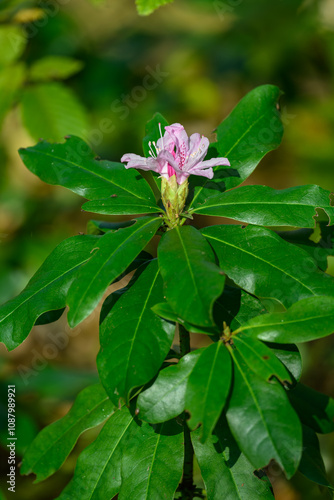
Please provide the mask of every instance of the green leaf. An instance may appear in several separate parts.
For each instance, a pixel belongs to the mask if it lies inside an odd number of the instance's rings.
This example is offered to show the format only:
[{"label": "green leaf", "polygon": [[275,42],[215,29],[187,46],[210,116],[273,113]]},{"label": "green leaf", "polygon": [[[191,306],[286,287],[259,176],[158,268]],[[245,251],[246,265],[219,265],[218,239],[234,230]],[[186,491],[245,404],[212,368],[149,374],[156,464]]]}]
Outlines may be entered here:
[{"label": "green leaf", "polygon": [[289,383],[292,384],[292,378],[287,370],[280,360],[276,357],[274,352],[262,342],[242,334],[232,335],[231,342],[233,343],[233,347],[237,350],[240,356],[252,371],[269,382],[274,375],[283,384]]},{"label": "green leaf", "polygon": [[140,275],[131,288],[122,295],[105,318],[101,326],[100,340],[101,348],[97,358],[97,365],[101,380],[112,401],[117,405],[120,397],[128,402],[132,390],[149,382],[158,371],[170,349],[174,337],[175,325],[160,318],[151,311],[151,306],[163,299],[162,282],[157,262],[153,260]]},{"label": "green leaf", "polygon": [[285,190],[275,190],[266,186],[257,186],[243,186],[221,194],[211,197],[202,204],[195,208],[190,212],[205,215],[218,216],[225,217],[248,223],[269,226],[292,226],[310,228],[315,226],[315,218],[318,214],[317,209],[322,208],[326,213],[330,222],[334,216],[334,208],[330,203],[330,192],[314,185],[293,187]]},{"label": "green leaf", "polygon": [[307,426],[303,426],[303,453],[299,467],[299,471],[305,476],[312,481],[323,486],[329,487],[333,490],[333,486],[329,482],[327,478],[325,466],[321,454],[318,437],[314,431]]},{"label": "green leaf", "polygon": [[131,263],[153,237],[162,222],[160,218],[144,217],[137,219],[136,223],[129,227],[113,232],[107,233],[101,237],[90,258],[86,265],[80,270],[75,281],[70,288],[68,295],[68,304],[70,308],[68,315],[68,320],[71,327],[75,326],[82,321],[95,309],[109,284],[117,278]]},{"label": "green leaf", "polygon": [[162,370],[154,382],[147,389],[140,393],[137,403],[139,411],[139,418],[150,423],[161,423],[176,417],[184,411],[185,405],[185,395],[188,378],[203,349],[199,349],[184,356],[176,365],[170,366]]},{"label": "green leaf", "polygon": [[227,412],[227,418],[230,429],[241,450],[256,469],[262,468],[268,465],[271,460],[275,459],[285,472],[288,478],[292,477],[296,471],[300,461],[302,449],[302,431],[300,421],[290,404],[285,391],[277,381],[266,382],[253,372],[240,356],[236,350],[230,350],[234,363],[234,384]]},{"label": "green leaf", "polygon": [[127,448],[130,433],[133,427],[138,427],[128,409],[124,406],[120,411],[116,411],[109,419],[104,426],[96,440],[81,453],[78,460],[73,479],[67,486],[57,500],[104,500],[113,498],[119,492],[121,484],[121,462],[123,454]]},{"label": "green leaf", "polygon": [[135,197],[119,197],[115,194],[112,198],[90,201],[83,204],[82,209],[88,212],[110,215],[122,215],[141,214],[163,212],[164,214],[164,210],[157,206],[154,202]]},{"label": "green leaf", "polygon": [[163,302],[158,304],[157,304],[152,307],[152,311],[159,316],[175,323],[179,323],[184,326],[186,330],[190,332],[211,335],[217,335],[220,331],[215,327],[201,327],[185,321],[176,314],[173,310],[168,302]]},{"label": "green leaf", "polygon": [[9,65],[17,60],[23,53],[27,44],[28,38],[19,26],[11,25],[2,25],[0,28],[0,44],[1,48],[0,59],[0,67]]},{"label": "green leaf", "polygon": [[78,396],[68,414],[59,420],[44,428],[37,436],[28,449],[24,456],[21,471],[22,474],[28,474],[32,473],[36,474],[36,482],[39,482],[47,478],[59,469],[73,448],[79,436],[88,429],[95,427],[105,421],[115,410],[115,409],[100,383],[86,388],[78,395]]},{"label": "green leaf", "polygon": [[243,227],[239,225],[222,225],[206,228],[201,231],[214,248],[220,262],[220,266],[233,281],[242,288],[260,298],[274,298],[278,300],[286,307],[303,298],[320,295],[334,295],[334,279],[318,270],[315,262],[305,251],[286,242],[270,230],[254,226]]},{"label": "green leaf", "polygon": [[247,323],[241,326],[240,329],[250,335],[255,336],[262,340],[281,343],[300,343],[324,337],[330,335],[334,330],[334,297],[319,296],[303,299],[291,306],[286,312],[280,313],[265,314],[252,319]]},{"label": "green leaf", "polygon": [[61,140],[65,135],[71,134],[84,137],[90,128],[86,111],[74,92],[61,83],[52,83],[39,84],[26,88],[22,95],[21,102],[22,117],[24,125],[32,137],[37,140],[42,137],[47,140]]},{"label": "green leaf", "polygon": [[215,326],[211,327],[202,327],[186,321],[173,311],[170,304],[167,302],[156,304],[152,309],[155,313],[164,318],[182,324],[188,331],[196,333],[211,335],[221,334],[224,328],[224,322],[233,330],[238,327],[244,322],[253,317],[266,312],[265,309],[259,300],[245,292],[239,288],[229,286],[225,286],[224,291],[214,304],[213,311]]},{"label": "green leaf", "polygon": [[314,430],[315,432],[323,434],[329,433],[334,431],[334,399],[302,384],[298,383],[292,390],[288,392],[289,400],[297,413],[302,423]]},{"label": "green leaf", "polygon": [[82,61],[69,57],[50,55],[42,58],[34,62],[29,69],[29,79],[32,81],[47,81],[53,79],[66,79],[82,70],[84,64]]},{"label": "green leaf", "polygon": [[122,457],[122,485],[119,493],[118,500],[158,500],[162,499],[173,500],[175,492],[182,477],[184,449],[183,427],[174,420],[153,427],[144,422],[134,430],[127,447]]},{"label": "green leaf", "polygon": [[241,453],[234,439],[229,430],[225,419],[221,419],[215,429],[213,434],[204,444],[200,442],[198,438],[201,429],[191,433],[192,441],[195,453],[205,485],[209,500],[222,500],[222,491],[225,499],[250,500],[269,500],[274,499],[271,489],[270,483],[266,475],[260,480],[254,473],[254,468],[242,452]]},{"label": "green leaf", "polygon": [[95,154],[83,140],[77,137],[67,137],[65,143],[53,144],[43,141],[32,147],[19,150],[21,158],[28,169],[48,184],[60,185],[88,199],[93,200],[110,197],[114,194],[127,197],[132,196],[154,202],[154,196],[149,186],[142,176],[134,169],[126,170],[122,164],[104,160],[100,161],[95,158]]},{"label": "green leaf", "polygon": [[92,249],[101,242],[99,236],[85,236],[81,235],[68,238],[56,247],[30,281],[26,287],[18,296],[4,304],[0,309],[0,340],[6,345],[7,349],[12,350],[22,343],[27,336],[37,320],[43,313],[60,309],[65,307],[68,289],[75,278],[80,266],[90,258]]},{"label": "green leaf", "polygon": [[12,66],[4,68],[0,70],[0,125],[1,127],[4,118],[13,105],[24,82],[25,74],[25,68],[23,64],[17,64]]},{"label": "green leaf", "polygon": [[162,276],[165,284],[165,294],[168,301],[176,313],[186,321],[202,326],[214,326],[212,311],[214,301],[221,295],[225,280],[223,273],[215,263],[215,257],[210,247],[201,234],[193,226],[181,226],[169,231],[164,235],[159,244],[158,251],[158,258]]},{"label": "green leaf", "polygon": [[208,157],[227,157],[232,167],[223,167],[219,166],[214,168],[215,178],[211,179],[190,177],[190,191],[194,190],[194,197],[191,204],[193,208],[204,202],[208,197],[239,185],[251,174],[261,160],[266,154],[279,146],[283,133],[283,127],[277,107],[277,103],[281,93],[279,89],[272,85],[264,85],[256,88],[247,94],[237,105],[230,114],[217,128],[217,142],[210,145]]},{"label": "green leaf", "polygon": [[190,414],[190,418],[188,422],[190,429],[194,429],[202,423],[200,440],[204,443],[210,435],[218,420],[225,404],[230,390],[232,371],[231,358],[222,341],[219,341],[203,349],[189,377],[186,390],[185,403],[185,408]]},{"label": "green leaf", "polygon": [[276,356],[286,367],[297,382],[300,378],[302,373],[302,361],[300,353],[297,346],[293,344],[283,344],[269,343],[265,343]]},{"label": "green leaf", "polygon": [[155,113],[152,119],[147,122],[145,129],[145,136],[143,140],[143,149],[145,157],[150,157],[150,151],[149,143],[157,143],[158,139],[161,137],[160,132],[160,127],[163,136],[165,132],[165,126],[169,125],[166,119],[159,113]]},{"label": "green leaf", "polygon": [[121,228],[129,227],[136,222],[133,220],[118,222],[109,222],[97,220],[90,220],[87,224],[87,234],[103,235],[108,232],[115,231]]},{"label": "green leaf", "polygon": [[308,252],[311,257],[315,260],[318,266],[322,271],[326,271],[328,264],[327,257],[334,254],[334,226],[328,227],[325,222],[317,222],[316,228],[310,229],[300,229],[292,231],[291,230],[285,231],[277,231],[277,234],[286,241],[294,244]]},{"label": "green leaf", "polygon": [[63,308],[56,310],[52,311],[48,311],[44,313],[36,320],[35,325],[44,325],[52,323],[56,321],[61,317],[64,312],[65,308]]},{"label": "green leaf", "polygon": [[155,11],[157,8],[161,6],[172,2],[174,0],[136,0],[136,4],[138,12],[141,15],[148,15]]},{"label": "green leaf", "polygon": [[239,288],[229,286],[225,286],[223,293],[217,300],[214,305],[214,309],[213,311],[215,322],[222,332],[224,328],[224,321],[233,331],[242,324],[251,318],[260,314],[267,312],[259,300]]}]

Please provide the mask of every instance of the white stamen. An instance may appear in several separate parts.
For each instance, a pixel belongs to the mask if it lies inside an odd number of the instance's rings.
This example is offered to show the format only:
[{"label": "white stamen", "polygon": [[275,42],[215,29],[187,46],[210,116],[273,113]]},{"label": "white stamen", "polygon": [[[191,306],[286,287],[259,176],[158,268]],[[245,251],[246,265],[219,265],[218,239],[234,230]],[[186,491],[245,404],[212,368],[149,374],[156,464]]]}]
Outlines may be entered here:
[{"label": "white stamen", "polygon": [[[152,147],[152,143],[150,140],[149,143],[148,143],[150,151],[149,154],[151,157],[156,158],[156,155]],[[153,142],[153,145],[156,149],[155,143],[156,142]]]},{"label": "white stamen", "polygon": [[163,138],[161,126],[161,123],[159,123],[159,128],[160,136],[162,143],[162,149],[164,149]]}]

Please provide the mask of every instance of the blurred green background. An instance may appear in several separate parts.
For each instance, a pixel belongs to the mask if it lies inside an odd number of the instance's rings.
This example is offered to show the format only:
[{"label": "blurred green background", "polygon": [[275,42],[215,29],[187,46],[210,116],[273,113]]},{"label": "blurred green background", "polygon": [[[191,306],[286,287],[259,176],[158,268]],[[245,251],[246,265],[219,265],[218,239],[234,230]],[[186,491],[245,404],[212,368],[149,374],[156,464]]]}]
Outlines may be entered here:
[{"label": "blurred green background", "polygon": [[[281,103],[285,133],[282,146],[266,158],[247,182],[279,188],[314,183],[332,191],[334,183],[334,3],[330,0],[281,0],[275,3],[264,0],[178,0],[161,8],[149,17],[139,17],[133,0],[51,0],[43,1],[1,0],[0,8],[0,304],[18,294],[52,249],[66,237],[85,231],[89,215],[80,211],[80,198],[62,188],[45,185],[24,167],[16,150],[34,144],[40,138],[59,142],[66,134],[75,134],[86,140],[99,156],[116,161],[126,152],[140,153],[145,124],[158,110],[171,122],[181,122],[189,133],[198,132],[212,138],[212,131],[246,93],[257,85],[268,83],[277,85],[285,92]],[[5,402],[7,383],[17,383],[19,453],[24,450],[38,430],[66,413],[74,397],[88,382],[96,380],[95,357],[98,350],[98,315],[94,315],[72,333],[63,318],[55,324],[36,327],[27,341],[10,355],[1,345],[1,401]],[[330,338],[315,342],[303,348],[304,382],[322,392],[334,397],[334,339]],[[79,452],[95,435],[88,432],[81,439],[70,458],[54,477],[38,485],[32,485],[32,478],[20,478],[17,483],[16,498],[43,500],[55,498],[69,479]],[[277,498],[287,500],[327,498],[317,488],[299,476],[288,484],[279,473],[272,475]],[[334,479],[334,436],[326,436],[321,442],[330,478]],[[0,420],[4,430],[0,432],[0,440],[4,442],[6,418],[4,407],[0,407]],[[3,448],[2,474],[7,474],[6,452]]]}]

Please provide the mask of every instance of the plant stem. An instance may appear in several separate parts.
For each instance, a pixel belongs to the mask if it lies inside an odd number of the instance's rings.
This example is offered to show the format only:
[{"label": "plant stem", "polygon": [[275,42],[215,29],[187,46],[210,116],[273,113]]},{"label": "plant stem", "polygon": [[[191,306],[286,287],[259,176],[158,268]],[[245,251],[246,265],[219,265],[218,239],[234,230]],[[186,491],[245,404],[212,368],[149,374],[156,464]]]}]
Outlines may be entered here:
[{"label": "plant stem", "polygon": [[[191,500],[194,498],[194,494],[195,486],[193,482],[193,470],[194,452],[191,440],[190,431],[186,422],[184,419],[184,457],[183,476],[182,481],[179,488],[182,494],[182,499],[187,500]],[[179,326],[180,352],[182,357],[190,352],[190,336],[188,331],[180,324]]]}]

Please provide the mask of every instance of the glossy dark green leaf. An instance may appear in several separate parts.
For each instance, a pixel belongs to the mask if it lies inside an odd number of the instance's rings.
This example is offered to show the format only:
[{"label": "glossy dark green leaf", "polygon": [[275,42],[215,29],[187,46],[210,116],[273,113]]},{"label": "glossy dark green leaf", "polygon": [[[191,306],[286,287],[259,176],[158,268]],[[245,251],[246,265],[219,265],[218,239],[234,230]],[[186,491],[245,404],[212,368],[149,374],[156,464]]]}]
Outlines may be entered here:
[{"label": "glossy dark green leaf", "polygon": [[310,256],[314,259],[321,270],[326,271],[328,264],[327,256],[334,255],[334,226],[327,226],[326,222],[322,221],[317,223],[316,228],[310,229],[302,229],[286,231],[277,231],[277,233],[280,237],[289,242],[294,244],[308,252]]},{"label": "glossy dark green leaf", "polygon": [[184,326],[186,330],[190,332],[211,335],[215,335],[219,334],[219,329],[216,327],[208,327],[208,328],[195,325],[184,320],[174,312],[172,308],[168,302],[161,302],[152,307],[152,311],[159,316],[167,320],[171,321],[175,323],[179,323]]},{"label": "glossy dark green leaf", "polygon": [[128,227],[134,224],[135,220],[124,221],[120,222],[110,222],[95,220],[90,220],[87,224],[87,234],[91,234],[102,235],[108,232],[115,231],[122,228]]},{"label": "glossy dark green leaf", "polygon": [[125,215],[164,212],[161,208],[157,206],[154,202],[135,197],[116,196],[105,199],[89,201],[83,204],[82,209],[88,212],[111,215]]},{"label": "glossy dark green leaf", "polygon": [[52,323],[56,321],[61,317],[64,312],[65,308],[60,309],[52,311],[48,311],[44,313],[36,320],[35,325],[44,325]]},{"label": "glossy dark green leaf", "polygon": [[210,180],[205,178],[197,178],[193,175],[190,179],[190,191],[194,190],[194,197],[190,206],[196,207],[203,203],[208,197],[239,185],[251,174],[261,160],[266,154],[279,146],[283,133],[283,127],[277,107],[277,103],[281,93],[279,89],[272,85],[263,85],[252,90],[240,101],[230,114],[217,128],[217,142],[211,144],[208,157],[227,157],[231,165],[230,167],[223,167],[219,166],[214,168],[214,178]]},{"label": "glossy dark green leaf", "polygon": [[152,312],[151,307],[163,299],[163,285],[156,259],[153,260],[140,275],[131,288],[122,295],[105,318],[101,326],[100,339],[101,349],[97,358],[97,365],[101,380],[112,401],[117,405],[121,397],[127,402],[133,389],[149,382],[158,371],[170,349],[174,336],[175,326],[171,323],[160,318]]},{"label": "glossy dark green leaf", "polygon": [[22,292],[15,298],[9,301],[0,308],[0,339],[10,351],[15,348],[26,338],[36,321],[43,313],[60,309],[65,307],[68,289],[78,273],[80,266],[90,258],[92,249],[99,244],[100,236],[85,236],[81,235],[68,238],[55,248]]},{"label": "glossy dark green leaf", "polygon": [[334,217],[334,208],[330,203],[330,192],[325,190],[318,186],[313,185],[292,187],[284,190],[275,190],[270,187],[252,185],[254,186],[243,186],[221,194],[211,197],[202,204],[196,207],[192,212],[198,214],[225,217],[252,224],[271,226],[290,226],[310,228],[315,226],[315,217],[317,217],[317,209],[322,208],[326,213],[330,222]]},{"label": "glossy dark green leaf", "polygon": [[289,373],[285,367],[270,348],[260,341],[240,333],[232,336],[233,347],[236,348],[240,356],[252,371],[261,377],[268,381],[274,376],[283,384],[288,383],[292,384],[292,379]]},{"label": "glossy dark green leaf", "polygon": [[230,350],[234,363],[234,383],[227,411],[227,418],[230,429],[241,450],[256,469],[262,468],[268,465],[271,460],[275,459],[285,472],[288,478],[292,477],[298,468],[302,451],[302,431],[299,419],[290,404],[284,388],[276,381],[267,382],[254,373],[235,350]]},{"label": "glossy dark green leaf", "polygon": [[223,493],[224,499],[253,500],[274,500],[269,479],[265,476],[260,480],[254,473],[254,467],[241,452],[229,430],[227,423],[225,419],[221,419],[218,423],[212,436],[203,444],[198,438],[201,430],[199,429],[191,433],[192,441],[196,456],[206,488],[208,499],[213,500],[221,500]]},{"label": "glossy dark green leaf", "polygon": [[250,335],[255,336],[262,340],[281,343],[299,343],[317,339],[330,335],[334,330],[334,297],[319,296],[304,299],[292,305],[286,312],[269,314],[262,315],[252,319],[247,323],[243,325],[240,329]]},{"label": "glossy dark green leaf", "polygon": [[312,481],[323,486],[329,487],[333,489],[333,487],[328,480],[324,463],[321,454],[318,437],[314,431],[307,426],[303,426],[303,453],[299,467],[299,471],[305,476]]},{"label": "glossy dark green leaf", "polygon": [[176,417],[185,409],[185,396],[188,377],[203,349],[199,349],[184,356],[176,365],[170,366],[162,370],[156,379],[149,388],[140,393],[137,403],[139,411],[139,418],[150,423],[160,423]]},{"label": "glossy dark green leaf", "polygon": [[334,431],[334,399],[300,383],[298,383],[295,388],[288,392],[289,400],[299,416],[301,422],[315,431],[315,432],[323,434],[329,433]]},{"label": "glossy dark green leaf", "polygon": [[123,454],[126,450],[132,427],[138,427],[128,409],[124,406],[120,411],[116,411],[109,419],[104,426],[96,440],[81,453],[78,460],[73,479],[67,486],[57,500],[104,500],[113,498],[119,492],[121,484],[121,461]]},{"label": "glossy dark green leaf", "polygon": [[223,273],[215,263],[215,257],[205,238],[193,226],[181,226],[169,231],[161,239],[158,249],[158,258],[162,276],[165,284],[165,295],[173,310],[185,320],[197,325],[206,327],[214,325],[212,310],[214,302],[221,294],[224,286],[225,278]]},{"label": "glossy dark green leaf", "polygon": [[[20,99],[23,123],[31,136],[36,140],[42,137],[47,140],[57,141],[61,140],[67,134],[71,134],[84,137],[87,131],[90,127],[87,113],[83,105],[74,91],[62,83],[58,82],[52,82],[50,83],[41,83],[26,87]],[[50,162],[48,166],[50,168]]]},{"label": "glossy dark green leaf", "polygon": [[280,344],[265,342],[265,343],[276,356],[286,367],[297,382],[300,379],[302,371],[302,361],[300,353],[297,346],[293,344]]},{"label": "glossy dark green leaf", "polygon": [[330,276],[323,273],[319,270],[314,260],[304,251],[284,241],[271,230],[251,225],[244,227],[237,225],[219,225],[200,230],[214,248],[220,262],[220,266],[235,283],[247,291],[259,297],[269,297],[277,299],[286,307],[303,298],[319,295],[334,295],[334,279]]},{"label": "glossy dark green leaf", "polygon": [[69,324],[73,327],[79,323],[89,315],[98,304],[109,284],[119,276],[131,263],[153,237],[161,224],[161,218],[144,217],[137,219],[136,223],[127,228],[121,229],[115,232],[109,232],[102,236],[96,246],[92,251],[90,259],[77,275],[77,279],[73,283],[68,293],[68,304],[70,308],[68,315]]},{"label": "glossy dark green leaf", "polygon": [[79,72],[83,68],[84,64],[82,61],[69,57],[53,55],[49,55],[39,59],[33,63],[29,69],[29,80],[34,81],[46,81],[54,79],[66,79]]},{"label": "glossy dark green leaf", "polygon": [[18,150],[22,160],[29,170],[39,177],[45,182],[54,185],[60,185],[90,200],[107,198],[115,194],[119,196],[134,197],[154,202],[154,196],[148,184],[141,175],[134,169],[125,169],[123,164],[104,160],[95,159],[95,154],[82,139],[74,136],[67,138],[65,142],[52,144],[42,140],[36,146]]},{"label": "glossy dark green leaf", "polygon": [[223,293],[217,300],[214,305],[213,313],[215,321],[221,332],[223,330],[224,322],[229,326],[232,331],[237,329],[241,325],[253,317],[266,312],[266,310],[259,300],[239,288],[229,286],[225,286]]},{"label": "glossy dark green leaf", "polygon": [[194,429],[201,423],[201,434],[200,438],[203,443],[209,437],[220,416],[229,394],[232,374],[231,358],[223,342],[218,341],[203,349],[188,379],[185,400],[185,409],[190,415],[188,422],[190,429]]},{"label": "glossy dark green leaf", "polygon": [[147,122],[145,129],[145,136],[143,140],[143,149],[145,157],[150,157],[150,149],[149,144],[151,141],[151,144],[156,143],[161,136],[160,131],[160,127],[162,135],[164,135],[165,131],[164,129],[168,124],[167,120],[159,113],[155,113],[152,119]]},{"label": "glossy dark green leaf", "polygon": [[145,423],[133,429],[128,445],[122,456],[122,485],[119,493],[118,500],[158,500],[162,499],[173,500],[174,495],[182,476],[183,468],[184,446],[183,427],[174,420],[153,427]]},{"label": "glossy dark green leaf", "polygon": [[37,436],[28,449],[24,456],[21,468],[21,474],[28,474],[32,473],[36,474],[36,482],[42,481],[59,469],[73,448],[78,438],[83,432],[104,422],[116,409],[109,399],[103,388],[100,384],[96,384],[85,389],[79,394],[68,414],[59,420],[44,428]]}]

